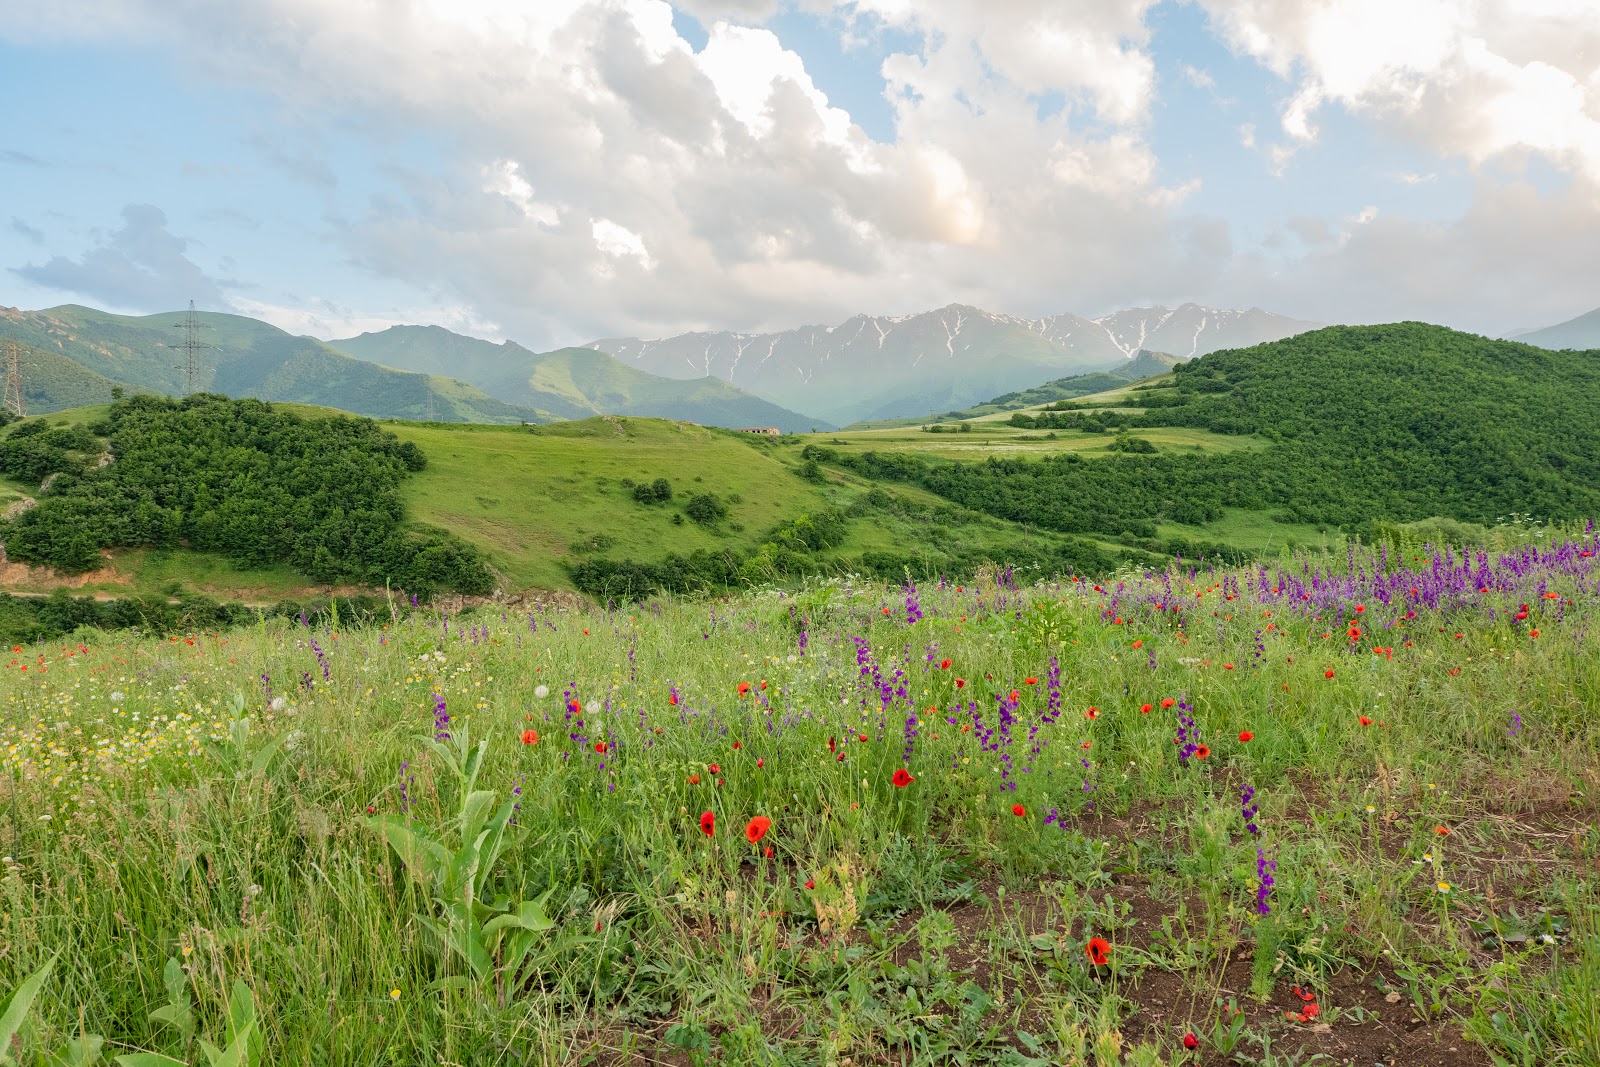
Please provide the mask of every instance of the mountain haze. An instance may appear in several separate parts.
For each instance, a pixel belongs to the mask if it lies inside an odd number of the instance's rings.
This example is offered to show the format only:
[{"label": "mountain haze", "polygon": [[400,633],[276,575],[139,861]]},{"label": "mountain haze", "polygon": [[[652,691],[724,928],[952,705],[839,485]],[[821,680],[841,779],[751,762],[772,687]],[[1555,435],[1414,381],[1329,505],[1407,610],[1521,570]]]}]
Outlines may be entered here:
[{"label": "mountain haze", "polygon": [[1521,343],[1530,344],[1549,349],[1572,349],[1583,350],[1600,349],[1600,307],[1565,322],[1544,328],[1514,335],[1513,339]]},{"label": "mountain haze", "polygon": [[394,326],[385,330],[327,342],[332,348],[355,358],[408,371],[453,375],[503,401],[537,411],[544,419],[579,419],[601,414],[658,417],[725,427],[774,426],[788,433],[832,427],[820,420],[788,410],[713,377],[664,377],[644,371],[606,354],[587,348],[568,348],[537,354],[509,340],[500,344],[454,333],[438,326]]},{"label": "mountain haze", "polygon": [[690,333],[662,339],[608,338],[586,345],[656,374],[680,378],[709,375],[723,378],[773,402],[808,410],[841,423],[906,417],[970,406],[1000,392],[1031,387],[1044,379],[1115,368],[1146,348],[1158,348],[1186,357],[1288,337],[1320,326],[1261,311],[1219,311],[1188,303],[1176,309],[1136,308],[1093,319],[1067,314],[1032,320],[953,303],[945,308],[908,316],[855,316],[836,326],[813,325],[776,333]]}]

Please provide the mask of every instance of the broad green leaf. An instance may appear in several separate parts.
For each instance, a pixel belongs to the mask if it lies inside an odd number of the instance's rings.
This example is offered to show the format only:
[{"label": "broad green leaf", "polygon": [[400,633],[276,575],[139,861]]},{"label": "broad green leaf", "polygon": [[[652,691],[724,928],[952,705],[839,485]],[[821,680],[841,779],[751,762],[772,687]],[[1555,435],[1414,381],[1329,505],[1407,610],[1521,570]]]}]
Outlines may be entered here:
[{"label": "broad green leaf", "polygon": [[285,733],[280,735],[262,747],[251,761],[250,772],[252,776],[262,774],[271,760],[286,742],[289,734]]},{"label": "broad green leaf", "polygon": [[443,846],[415,830],[405,821],[395,816],[385,815],[368,820],[368,824],[381,832],[412,875],[420,881],[437,883],[442,882],[449,868],[451,855]]},{"label": "broad green leaf", "polygon": [[104,1038],[92,1035],[84,1035],[69,1041],[45,1061],[48,1067],[91,1067],[100,1060]]},{"label": "broad green leaf", "polygon": [[33,1002],[53,968],[59,956],[59,951],[41,967],[21,983],[11,995],[5,1012],[0,1015],[0,1063],[10,1063],[8,1051]]},{"label": "broad green leaf", "polygon": [[233,985],[228,1005],[228,1016],[227,1037],[232,1045],[238,1044],[243,1036],[250,1034],[256,1022],[256,1013],[253,992],[240,980],[236,979]]},{"label": "broad green leaf", "polygon": [[545,898],[541,896],[540,900],[523,902],[516,913],[499,916],[491,920],[482,929],[486,936],[494,934],[504,929],[513,928],[538,932],[546,931],[554,928],[555,924],[546,914],[542,906]]}]

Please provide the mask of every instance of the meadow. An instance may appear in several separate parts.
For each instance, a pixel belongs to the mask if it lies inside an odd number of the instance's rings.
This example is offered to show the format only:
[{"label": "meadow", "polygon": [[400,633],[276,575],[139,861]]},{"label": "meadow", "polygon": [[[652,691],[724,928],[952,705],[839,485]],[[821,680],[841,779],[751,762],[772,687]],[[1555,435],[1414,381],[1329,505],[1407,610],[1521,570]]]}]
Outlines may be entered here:
[{"label": "meadow", "polygon": [[1094,580],[990,570],[966,580],[887,585],[848,578],[702,601],[664,599],[558,614],[484,608],[458,617],[397,601],[386,626],[285,623],[166,638],[84,631],[48,645],[13,647],[0,680],[0,1013],[0,1063],[192,1064],[1123,1064],[1588,1065],[1600,1062],[1600,831],[1594,822],[1600,779],[1600,541],[1592,525],[1492,552],[1416,548],[1398,556],[1352,546],[1229,570],[1188,564]]}]

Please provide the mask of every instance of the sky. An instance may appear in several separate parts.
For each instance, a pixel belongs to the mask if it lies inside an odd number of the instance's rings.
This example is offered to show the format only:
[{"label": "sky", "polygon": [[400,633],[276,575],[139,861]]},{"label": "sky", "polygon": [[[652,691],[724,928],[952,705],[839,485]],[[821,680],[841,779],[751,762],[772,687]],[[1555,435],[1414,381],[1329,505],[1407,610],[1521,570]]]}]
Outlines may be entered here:
[{"label": "sky", "polygon": [[957,302],[1026,317],[1193,301],[1326,322],[1429,321],[1496,336],[1562,321],[1600,306],[1600,0],[419,0],[0,0],[0,304],[36,309],[71,302],[136,314],[196,306],[246,314],[325,339],[414,322],[545,349],[602,338],[836,323],[856,313],[909,314]]}]

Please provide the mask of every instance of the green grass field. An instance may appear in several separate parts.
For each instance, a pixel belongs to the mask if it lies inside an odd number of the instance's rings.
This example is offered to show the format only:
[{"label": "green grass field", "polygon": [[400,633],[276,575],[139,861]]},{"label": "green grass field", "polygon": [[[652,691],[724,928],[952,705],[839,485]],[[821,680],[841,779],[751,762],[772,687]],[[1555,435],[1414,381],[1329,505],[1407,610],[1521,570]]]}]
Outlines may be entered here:
[{"label": "green grass field", "polygon": [[[1114,434],[1076,431],[1051,431],[1024,429],[1006,424],[1002,421],[971,420],[972,431],[932,433],[922,431],[919,426],[866,430],[848,430],[807,436],[809,440],[831,447],[852,451],[902,452],[929,455],[975,463],[991,456],[1014,458],[1074,451],[1090,459],[1114,454],[1109,448]],[[1138,430],[1135,435],[1150,441],[1160,450],[1188,453],[1230,451],[1265,447],[1265,443],[1253,438],[1180,427],[1164,427]]]},{"label": "green grass field", "polygon": [[405,614],[378,630],[274,624],[163,640],[94,634],[14,651],[0,678],[0,994],[0,1047],[18,1063],[196,1064],[980,1064],[1163,1067],[1192,1064],[1591,1065],[1600,1042],[1600,830],[1600,656],[1595,652],[1600,539],[1472,561],[1453,551],[1399,572],[1334,554],[1275,570],[1127,575],[1122,582],[896,588],[831,581],[791,598],[772,593],[581,614]]}]

